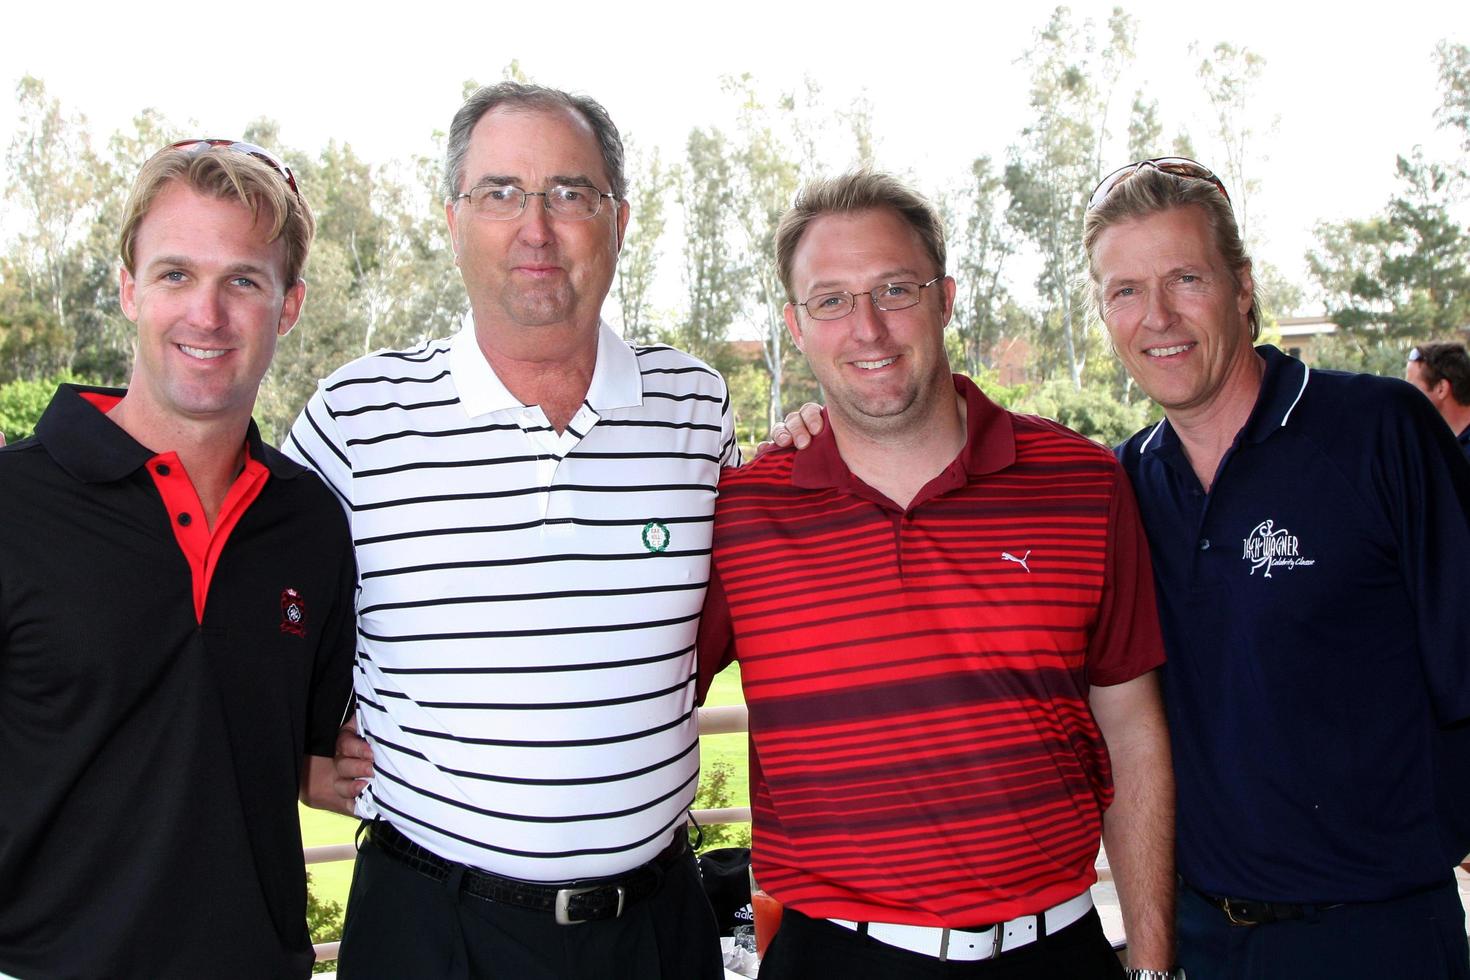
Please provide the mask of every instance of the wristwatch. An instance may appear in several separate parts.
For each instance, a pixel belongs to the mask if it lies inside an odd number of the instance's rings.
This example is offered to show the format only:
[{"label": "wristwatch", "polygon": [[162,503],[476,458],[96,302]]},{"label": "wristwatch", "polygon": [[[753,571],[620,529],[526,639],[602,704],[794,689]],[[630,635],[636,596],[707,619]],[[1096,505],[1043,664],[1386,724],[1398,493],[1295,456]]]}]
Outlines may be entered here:
[{"label": "wristwatch", "polygon": [[1147,969],[1129,969],[1126,974],[1127,980],[1186,980],[1183,968],[1175,968],[1167,971]]}]

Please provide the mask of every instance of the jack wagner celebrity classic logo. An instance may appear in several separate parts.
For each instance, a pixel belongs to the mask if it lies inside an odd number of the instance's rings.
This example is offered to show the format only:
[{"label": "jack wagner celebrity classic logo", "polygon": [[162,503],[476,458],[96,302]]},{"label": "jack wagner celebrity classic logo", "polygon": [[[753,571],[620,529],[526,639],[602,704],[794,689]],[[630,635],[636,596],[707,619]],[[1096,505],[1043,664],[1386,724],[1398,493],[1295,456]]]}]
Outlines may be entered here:
[{"label": "jack wagner celebrity classic logo", "polygon": [[1312,566],[1316,560],[1300,556],[1298,538],[1284,528],[1274,528],[1274,520],[1268,519],[1257,525],[1243,541],[1243,559],[1251,563],[1250,574],[1254,575],[1257,570],[1264,569],[1263,577],[1270,578],[1273,568],[1292,568]]}]

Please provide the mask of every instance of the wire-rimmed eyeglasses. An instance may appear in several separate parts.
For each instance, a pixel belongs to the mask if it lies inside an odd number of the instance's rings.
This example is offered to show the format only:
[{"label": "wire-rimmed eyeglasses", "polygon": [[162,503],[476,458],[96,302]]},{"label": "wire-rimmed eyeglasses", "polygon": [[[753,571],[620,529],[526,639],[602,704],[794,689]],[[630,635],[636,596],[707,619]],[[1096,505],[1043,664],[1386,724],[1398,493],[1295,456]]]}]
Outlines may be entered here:
[{"label": "wire-rimmed eyeglasses", "polygon": [[[867,292],[877,310],[889,312],[910,308],[920,303],[922,290],[942,280],[945,276],[941,274],[924,283],[904,282],[893,282],[880,285]],[[836,320],[849,315],[856,306],[856,295],[844,290],[817,294],[793,305],[804,308],[810,317],[817,320]]]},{"label": "wire-rimmed eyeglasses", "polygon": [[546,211],[557,217],[569,220],[588,220],[600,212],[602,199],[618,200],[614,194],[603,192],[590,185],[557,185],[545,191],[526,191],[513,185],[481,184],[453,197],[452,202],[467,200],[479,215],[494,220],[512,220],[522,215],[529,198],[541,196]]}]

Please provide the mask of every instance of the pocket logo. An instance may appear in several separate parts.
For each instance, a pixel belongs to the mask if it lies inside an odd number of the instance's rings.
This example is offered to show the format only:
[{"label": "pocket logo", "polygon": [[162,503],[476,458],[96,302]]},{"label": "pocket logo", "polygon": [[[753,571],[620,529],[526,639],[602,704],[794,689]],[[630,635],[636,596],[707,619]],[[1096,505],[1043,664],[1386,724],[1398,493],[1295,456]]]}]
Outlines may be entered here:
[{"label": "pocket logo", "polygon": [[281,615],[280,632],[290,634],[304,638],[306,634],[307,610],[304,600],[296,589],[288,588],[281,593]]},{"label": "pocket logo", "polygon": [[642,542],[649,553],[661,553],[667,549],[671,540],[671,534],[669,529],[664,523],[657,521],[649,521],[642,530]]},{"label": "pocket logo", "polygon": [[1243,559],[1251,564],[1250,573],[1252,577],[1256,571],[1264,569],[1263,578],[1271,578],[1273,568],[1289,568],[1308,567],[1315,564],[1315,560],[1301,555],[1297,537],[1284,528],[1275,527],[1273,519],[1268,519],[1257,525],[1243,541]]}]

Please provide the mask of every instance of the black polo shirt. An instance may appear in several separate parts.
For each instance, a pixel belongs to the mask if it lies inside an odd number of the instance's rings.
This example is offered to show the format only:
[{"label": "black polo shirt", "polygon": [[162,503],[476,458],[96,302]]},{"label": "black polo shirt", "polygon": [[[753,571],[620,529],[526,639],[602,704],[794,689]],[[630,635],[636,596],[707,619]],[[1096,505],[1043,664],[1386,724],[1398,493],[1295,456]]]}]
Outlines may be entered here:
[{"label": "black polo shirt", "polygon": [[1217,895],[1288,902],[1348,902],[1387,899],[1445,880],[1470,843],[1454,829],[1446,793],[1470,794],[1470,758],[1444,727],[1470,717],[1470,521],[1470,475],[1452,435],[1420,393],[1400,380],[1313,370],[1272,347],[1260,347],[1267,368],[1254,411],[1225,456],[1210,492],[1205,493],[1168,422],[1142,431],[1119,448],[1119,458],[1133,481],[1150,544],[1168,660],[1163,671],[1178,792],[1178,867],[1186,882]]},{"label": "black polo shirt", "polygon": [[[312,958],[305,922],[305,888],[296,802],[304,754],[329,755],[349,694],[353,648],[355,571],[350,540],[341,508],[316,476],[263,444],[252,422],[247,442],[256,483],[236,509],[234,528],[219,521],[215,549],[192,570],[174,528],[203,520],[166,507],[159,481],[184,479],[159,456],[134,441],[71,385],[56,394],[32,437],[0,451],[0,972],[26,977],[295,977],[308,975]],[[121,395],[91,388],[93,398]]]}]

